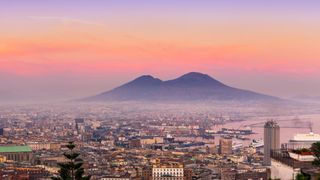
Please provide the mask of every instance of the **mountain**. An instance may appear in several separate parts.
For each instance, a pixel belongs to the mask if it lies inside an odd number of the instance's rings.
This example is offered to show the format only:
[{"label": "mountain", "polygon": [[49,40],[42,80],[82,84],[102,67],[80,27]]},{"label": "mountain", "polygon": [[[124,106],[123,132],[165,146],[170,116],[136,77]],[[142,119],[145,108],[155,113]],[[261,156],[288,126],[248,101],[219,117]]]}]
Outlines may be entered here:
[{"label": "mountain", "polygon": [[320,96],[315,96],[303,95],[299,95],[292,98],[292,99],[305,102],[320,102]]},{"label": "mountain", "polygon": [[112,90],[84,99],[84,101],[157,101],[169,101],[204,100],[240,100],[238,101],[247,100],[281,100],[278,98],[274,97],[250,91],[235,88],[228,86],[217,80],[205,74],[194,72],[190,72],[176,79],[165,81],[153,77],[149,75],[145,75],[137,78],[132,81],[125,84]]}]

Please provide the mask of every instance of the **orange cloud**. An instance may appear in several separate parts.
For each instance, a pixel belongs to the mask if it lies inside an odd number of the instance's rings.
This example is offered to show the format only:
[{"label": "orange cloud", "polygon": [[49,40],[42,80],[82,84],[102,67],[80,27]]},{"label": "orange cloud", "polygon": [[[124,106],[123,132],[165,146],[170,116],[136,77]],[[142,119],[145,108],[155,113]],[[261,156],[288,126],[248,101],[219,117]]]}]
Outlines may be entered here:
[{"label": "orange cloud", "polygon": [[[286,35],[282,32],[274,34],[265,34],[265,37],[253,32],[250,36],[241,29],[237,32],[229,30],[224,33],[222,28],[212,32],[204,32],[187,30],[181,35],[173,36],[177,33],[154,33],[141,30],[139,34],[130,35],[123,31],[110,30],[106,27],[89,26],[85,24],[72,22],[58,26],[49,31],[27,33],[19,36],[10,35],[1,37],[0,52],[0,71],[10,72],[18,74],[31,75],[65,72],[72,72],[101,73],[123,69],[123,71],[133,71],[154,69],[158,71],[167,69],[169,67],[191,69],[198,69],[210,67],[218,67],[226,69],[239,69],[243,71],[249,71],[256,70],[268,72],[281,72],[299,74],[311,74],[317,72],[320,67],[320,52],[317,45],[312,43],[304,34],[296,33]],[[144,31],[145,35],[140,33]]]}]

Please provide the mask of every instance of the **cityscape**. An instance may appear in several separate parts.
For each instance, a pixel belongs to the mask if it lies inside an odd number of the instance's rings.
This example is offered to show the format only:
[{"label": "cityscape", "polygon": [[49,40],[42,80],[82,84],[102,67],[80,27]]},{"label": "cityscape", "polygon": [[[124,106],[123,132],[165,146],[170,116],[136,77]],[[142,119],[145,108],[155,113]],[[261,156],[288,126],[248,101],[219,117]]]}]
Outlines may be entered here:
[{"label": "cityscape", "polygon": [[[1,137],[0,158],[2,165],[0,170],[2,179],[48,179],[59,174],[59,163],[67,162],[62,153],[69,151],[66,145],[70,142],[75,142],[76,150],[80,152],[86,174],[90,175],[92,179],[102,179],[106,180],[121,179],[245,179],[267,179],[271,178],[292,179],[302,172],[311,176],[319,174],[319,168],[313,167],[314,156],[309,153],[301,153],[301,149],[310,149],[313,143],[320,141],[319,129],[309,127],[309,123],[300,122],[297,126],[288,126],[285,120],[290,119],[289,123],[301,121],[290,114],[276,114],[257,109],[246,108],[240,104],[228,110],[226,105],[218,105],[210,104],[201,106],[196,104],[185,106],[179,104],[168,106],[149,102],[154,107],[149,107],[142,103],[123,102],[118,104],[92,104],[80,103],[58,104],[47,106],[39,105],[1,106],[1,127],[0,131]],[[305,133],[286,133],[286,129],[294,129]],[[261,118],[258,123],[251,123],[256,117],[255,112]],[[288,136],[289,140],[282,138],[282,136]],[[309,117],[302,112],[302,116]],[[281,116],[287,118],[282,121]],[[238,109],[238,113],[233,112]],[[319,116],[315,117],[317,121]]]},{"label": "cityscape", "polygon": [[0,180],[241,180],[320,180],[320,40],[319,31],[320,3],[316,1],[305,2],[293,0],[272,1],[216,1],[168,0],[158,1],[136,0],[111,1],[61,0],[49,1],[39,0],[0,1]]}]

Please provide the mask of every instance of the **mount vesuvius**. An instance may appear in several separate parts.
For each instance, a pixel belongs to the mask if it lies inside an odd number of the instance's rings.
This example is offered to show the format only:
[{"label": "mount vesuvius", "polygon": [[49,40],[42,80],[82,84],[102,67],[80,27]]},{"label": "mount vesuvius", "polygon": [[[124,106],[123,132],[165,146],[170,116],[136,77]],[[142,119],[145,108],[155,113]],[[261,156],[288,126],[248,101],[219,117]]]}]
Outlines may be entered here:
[{"label": "mount vesuvius", "polygon": [[83,99],[83,101],[186,101],[199,100],[203,101],[214,100],[223,100],[221,101],[232,100],[246,101],[249,100],[265,100],[272,101],[281,99],[279,98],[258,93],[252,91],[244,90],[228,86],[217,80],[205,74],[195,72],[191,72],[175,79],[166,81],[161,80],[148,75],[141,76],[129,82],[110,91],[104,92],[98,95],[97,95]]}]

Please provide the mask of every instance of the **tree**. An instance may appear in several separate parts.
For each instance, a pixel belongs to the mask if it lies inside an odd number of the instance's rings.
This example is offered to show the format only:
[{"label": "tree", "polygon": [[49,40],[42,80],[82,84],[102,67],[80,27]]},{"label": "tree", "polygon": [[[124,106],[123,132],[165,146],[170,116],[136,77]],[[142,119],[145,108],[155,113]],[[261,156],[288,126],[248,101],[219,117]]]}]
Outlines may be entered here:
[{"label": "tree", "polygon": [[[315,142],[317,143],[313,143],[311,149],[312,152],[315,158],[313,162],[313,166],[314,165],[318,167],[320,167],[320,142]],[[320,175],[317,176],[318,180],[320,180]]]},{"label": "tree", "polygon": [[309,180],[309,178],[301,173],[300,173],[296,175],[296,180]]},{"label": "tree", "polygon": [[75,145],[72,141],[67,144],[67,149],[68,147],[69,151],[70,152],[64,153],[65,158],[68,159],[68,162],[64,163],[60,163],[58,164],[60,167],[59,173],[59,177],[52,177],[53,180],[90,180],[91,176],[84,176],[84,168],[82,167],[83,163],[82,159],[80,158],[79,157],[80,154],[74,151]]},{"label": "tree", "polygon": [[313,143],[311,149],[312,152],[315,158],[313,162],[313,164],[320,167],[320,142],[315,142],[317,143]]}]

